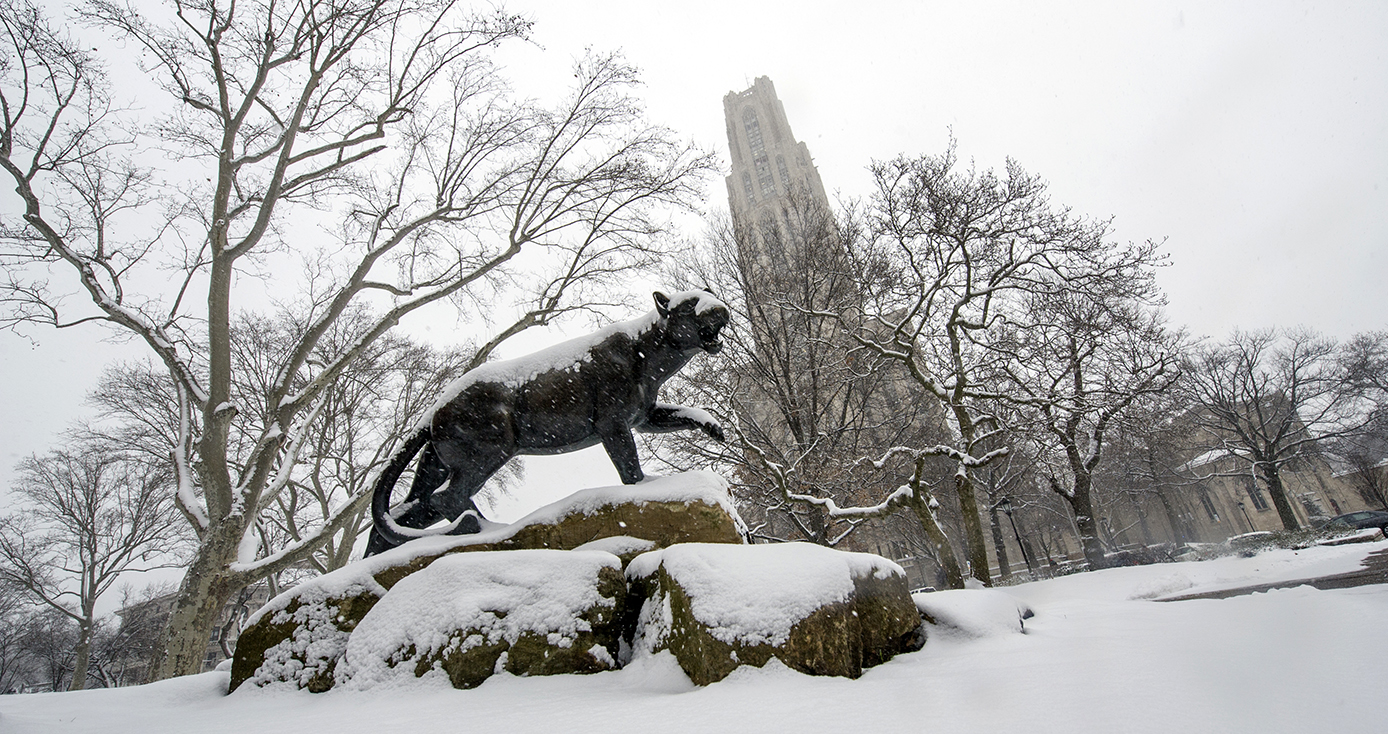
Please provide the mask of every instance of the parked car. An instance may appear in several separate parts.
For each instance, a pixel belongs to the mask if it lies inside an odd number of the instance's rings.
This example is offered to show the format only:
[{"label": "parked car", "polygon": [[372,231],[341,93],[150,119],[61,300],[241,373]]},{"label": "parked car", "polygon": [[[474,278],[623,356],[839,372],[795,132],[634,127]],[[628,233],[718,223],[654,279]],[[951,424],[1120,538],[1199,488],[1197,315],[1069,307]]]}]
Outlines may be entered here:
[{"label": "parked car", "polygon": [[1378,511],[1358,511],[1336,516],[1325,523],[1322,528],[1356,529],[1379,528],[1388,536],[1388,512]]}]

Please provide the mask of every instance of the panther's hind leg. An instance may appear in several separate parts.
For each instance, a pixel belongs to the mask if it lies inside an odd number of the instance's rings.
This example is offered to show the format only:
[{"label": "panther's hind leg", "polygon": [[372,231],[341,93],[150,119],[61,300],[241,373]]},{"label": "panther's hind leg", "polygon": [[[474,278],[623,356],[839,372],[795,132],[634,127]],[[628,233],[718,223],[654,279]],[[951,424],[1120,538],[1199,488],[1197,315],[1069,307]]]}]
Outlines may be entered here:
[{"label": "panther's hind leg", "polygon": [[449,469],[441,460],[431,441],[426,445],[418,462],[409,491],[402,505],[404,509],[394,518],[397,525],[412,528],[426,528],[444,517],[432,507],[431,496],[448,481]]},{"label": "panther's hind leg", "polygon": [[[443,444],[440,448],[440,458],[450,468],[448,488],[433,493],[429,500],[430,507],[444,518],[455,519],[469,511],[477,512],[472,499],[494,473],[499,470],[515,455],[509,446],[483,443],[463,449],[456,444]],[[467,534],[480,532],[480,523],[474,517],[467,517],[452,530],[450,534]]]},{"label": "panther's hind leg", "polygon": [[431,442],[424,447],[406,501],[417,501],[430,495],[445,483],[448,479],[449,469],[440,459],[438,453]]}]

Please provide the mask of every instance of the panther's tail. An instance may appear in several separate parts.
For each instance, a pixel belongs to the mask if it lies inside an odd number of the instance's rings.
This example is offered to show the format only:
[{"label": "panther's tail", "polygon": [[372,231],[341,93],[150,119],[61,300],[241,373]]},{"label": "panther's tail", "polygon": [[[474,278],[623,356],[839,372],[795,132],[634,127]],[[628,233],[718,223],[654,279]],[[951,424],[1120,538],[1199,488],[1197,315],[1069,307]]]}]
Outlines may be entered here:
[{"label": "panther's tail", "polygon": [[401,475],[415,456],[428,442],[430,435],[429,427],[425,427],[409,438],[401,448],[393,457],[379,476],[374,486],[371,506],[374,530],[365,553],[366,557],[400,545],[414,537],[399,532],[389,513],[392,490]]}]

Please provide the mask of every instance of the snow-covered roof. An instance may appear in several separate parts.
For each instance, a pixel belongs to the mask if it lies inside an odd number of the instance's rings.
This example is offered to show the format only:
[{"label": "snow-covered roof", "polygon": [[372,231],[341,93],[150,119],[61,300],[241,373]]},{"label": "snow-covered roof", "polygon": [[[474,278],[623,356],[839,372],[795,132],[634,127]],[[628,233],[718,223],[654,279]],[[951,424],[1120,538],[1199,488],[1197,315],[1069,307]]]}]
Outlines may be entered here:
[{"label": "snow-covered roof", "polygon": [[1193,470],[1226,458],[1248,458],[1246,451],[1221,447],[1204,452],[1177,468],[1177,472]]}]

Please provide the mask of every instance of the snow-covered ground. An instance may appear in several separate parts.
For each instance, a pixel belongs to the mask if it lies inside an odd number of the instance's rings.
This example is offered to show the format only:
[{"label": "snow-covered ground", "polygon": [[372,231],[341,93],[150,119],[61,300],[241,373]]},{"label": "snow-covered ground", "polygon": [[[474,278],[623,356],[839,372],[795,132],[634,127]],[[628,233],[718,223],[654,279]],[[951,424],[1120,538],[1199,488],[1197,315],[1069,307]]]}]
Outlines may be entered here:
[{"label": "snow-covered ground", "polygon": [[135,688],[0,697],[0,733],[79,732],[160,734],[230,732],[365,733],[505,731],[511,734],[570,732],[898,732],[999,731],[1031,734],[1093,732],[1257,732],[1261,734],[1388,730],[1382,704],[1388,666],[1388,584],[1325,592],[1304,586],[1218,600],[1155,602],[1153,598],[1356,570],[1363,555],[1388,546],[1381,542],[1269,553],[1243,558],[1106,570],[1003,589],[1035,612],[1020,635],[1008,625],[975,625],[973,634],[934,630],[924,649],[869,670],[858,680],[803,676],[773,662],[764,669],[741,669],[724,681],[702,689],[692,686],[666,652],[610,674],[537,678],[497,675],[475,690],[463,691],[432,685],[315,694],[248,688],[226,697],[227,673],[212,673]]}]

